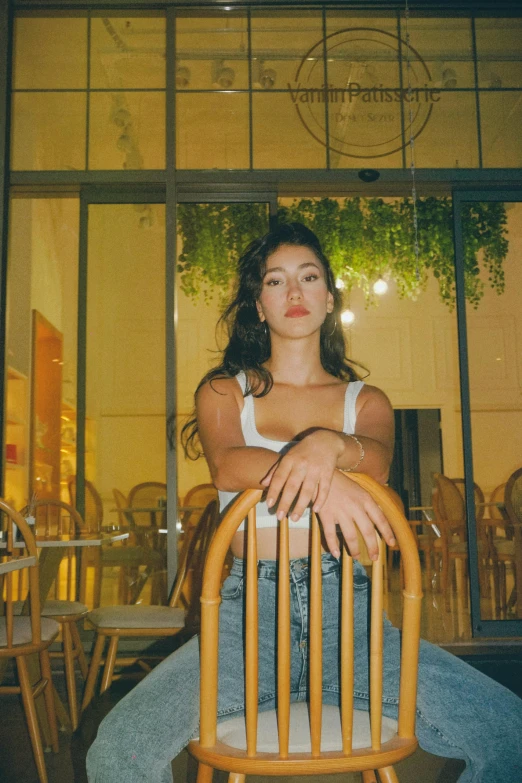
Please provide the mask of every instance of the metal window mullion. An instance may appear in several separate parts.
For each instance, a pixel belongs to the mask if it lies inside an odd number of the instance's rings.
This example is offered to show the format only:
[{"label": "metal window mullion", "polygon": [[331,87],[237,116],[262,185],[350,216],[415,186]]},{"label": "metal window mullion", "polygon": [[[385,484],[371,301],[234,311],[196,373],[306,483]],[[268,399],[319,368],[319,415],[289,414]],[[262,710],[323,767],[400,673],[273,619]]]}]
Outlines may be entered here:
[{"label": "metal window mullion", "polygon": [[176,329],[178,313],[176,286],[177,232],[176,183],[176,87],[175,83],[176,67],[176,10],[170,6],[166,13],[166,132],[165,136],[166,150],[166,178],[165,295],[165,317],[166,427],[170,428],[169,437],[165,438],[167,493],[168,498],[167,511],[167,576],[169,591],[174,581],[178,565],[177,526],[177,500],[178,492],[177,479],[176,416],[177,412]]},{"label": "metal window mullion", "polygon": [[249,167],[251,171],[254,168],[253,163],[253,89],[252,66],[252,41],[251,18],[251,11],[250,7],[247,11],[247,23],[248,57],[249,98]]},{"label": "metal window mullion", "polygon": [[322,12],[322,23],[323,45],[323,64],[324,86],[324,100],[325,122],[325,139],[326,161],[326,169],[330,170],[331,166],[330,153],[329,113],[328,86],[327,50],[326,38],[327,34],[326,7],[323,5]]},{"label": "metal window mullion", "polygon": [[86,128],[85,151],[85,167],[86,172],[89,168],[89,147],[90,125],[90,69],[91,47],[91,12],[89,11],[87,19],[87,81],[86,90],[87,88],[86,97]]},{"label": "metal window mullion", "polygon": [[479,169],[483,168],[482,142],[481,127],[480,101],[479,86],[477,53],[476,40],[475,17],[471,17],[472,48],[474,69],[475,88],[476,108],[477,139],[478,145],[478,157]]},{"label": "metal window mullion", "polygon": [[[397,26],[398,48],[399,78],[399,83],[401,92],[401,96],[403,96],[404,85],[403,74],[402,41],[402,29],[400,12],[397,10]],[[406,139],[405,125],[404,108],[404,100],[399,101],[400,109],[401,128],[402,146],[402,152],[401,150],[403,168],[407,169],[406,148],[407,144]],[[412,131],[410,127],[410,135]]]}]

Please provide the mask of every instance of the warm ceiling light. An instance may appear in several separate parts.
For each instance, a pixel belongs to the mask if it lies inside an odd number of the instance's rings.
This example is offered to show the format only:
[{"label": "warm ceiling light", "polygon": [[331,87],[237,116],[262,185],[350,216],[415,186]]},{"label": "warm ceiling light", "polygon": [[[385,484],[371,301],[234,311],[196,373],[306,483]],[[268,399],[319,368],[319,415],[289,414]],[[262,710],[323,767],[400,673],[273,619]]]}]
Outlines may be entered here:
[{"label": "warm ceiling light", "polygon": [[335,285],[337,289],[342,290],[345,288],[345,282],[341,278],[337,278],[335,282]]},{"label": "warm ceiling light", "polygon": [[341,312],[341,321],[344,326],[349,326],[354,323],[355,319],[355,314],[349,308]]},{"label": "warm ceiling light", "polygon": [[379,278],[373,285],[373,291],[376,295],[380,296],[386,294],[388,290],[388,284],[383,278]]},{"label": "warm ceiling light", "polygon": [[259,81],[261,85],[264,89],[269,89],[274,87],[276,80],[277,76],[276,71],[272,68],[266,68],[262,70],[260,76]]},{"label": "warm ceiling light", "polygon": [[212,67],[212,80],[214,84],[223,89],[230,89],[234,83],[235,77],[235,70],[232,68],[224,65],[224,61],[214,61]]}]

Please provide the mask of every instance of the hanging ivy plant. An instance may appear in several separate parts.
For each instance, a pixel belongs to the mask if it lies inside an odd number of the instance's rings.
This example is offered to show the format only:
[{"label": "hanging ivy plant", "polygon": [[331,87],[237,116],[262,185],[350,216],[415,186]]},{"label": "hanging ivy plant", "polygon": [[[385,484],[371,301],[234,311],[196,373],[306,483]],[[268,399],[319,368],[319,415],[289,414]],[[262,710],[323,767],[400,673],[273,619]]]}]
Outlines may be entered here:
[{"label": "hanging ivy plant", "polygon": [[[310,227],[318,236],[337,278],[342,280],[348,292],[356,285],[364,291],[369,303],[373,299],[372,285],[378,278],[391,279],[395,282],[399,296],[414,299],[424,290],[430,273],[437,279],[441,299],[451,310],[455,302],[455,286],[452,200],[448,197],[430,197],[417,200],[419,259],[415,257],[413,235],[413,204],[410,198],[388,201],[356,197],[344,199],[301,199],[279,209],[278,219],[285,222],[299,221]],[[250,241],[268,230],[268,213],[265,204],[183,204],[178,207],[179,232],[184,245],[178,263],[182,291],[193,298],[202,293],[208,301],[217,291],[225,298],[235,273],[235,264],[240,254]],[[486,283],[500,295],[504,289],[503,263],[508,251],[505,206],[500,202],[473,202],[463,206],[465,298],[476,307],[483,295]]]}]

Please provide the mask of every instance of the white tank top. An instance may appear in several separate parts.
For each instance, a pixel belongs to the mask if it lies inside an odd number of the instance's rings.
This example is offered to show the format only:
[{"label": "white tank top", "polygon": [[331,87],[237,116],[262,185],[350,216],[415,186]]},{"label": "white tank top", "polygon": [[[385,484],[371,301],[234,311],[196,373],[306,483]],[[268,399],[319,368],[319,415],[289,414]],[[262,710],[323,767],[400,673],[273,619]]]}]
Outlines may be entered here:
[{"label": "white tank top", "polygon": [[[281,454],[290,448],[296,441],[283,442],[265,438],[258,433],[255,421],[254,402],[254,397],[250,394],[244,398],[244,404],[240,418],[242,430],[246,446],[263,447]],[[346,434],[354,434],[356,421],[356,399],[364,384],[361,380],[348,383],[345,395],[343,431]],[[266,502],[262,501],[256,507],[257,528],[277,527],[278,523],[276,515],[277,508],[268,509]],[[220,511],[222,514],[236,498],[239,493],[219,491]],[[298,522],[292,522],[292,529],[308,528],[310,524],[310,513],[306,511]],[[236,377],[244,396],[246,387],[246,373],[240,372]],[[244,521],[237,530],[244,530]]]}]

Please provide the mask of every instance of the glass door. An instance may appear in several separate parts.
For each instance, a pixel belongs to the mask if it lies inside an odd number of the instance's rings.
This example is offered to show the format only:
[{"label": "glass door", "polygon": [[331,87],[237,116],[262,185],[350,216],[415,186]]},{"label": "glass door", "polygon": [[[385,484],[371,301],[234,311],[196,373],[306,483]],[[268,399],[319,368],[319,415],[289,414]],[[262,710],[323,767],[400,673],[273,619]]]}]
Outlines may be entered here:
[{"label": "glass door", "polygon": [[[522,477],[518,478],[516,471],[522,467],[520,436],[522,429],[522,270],[520,259],[522,248],[522,191],[455,191],[454,198],[457,297],[459,313],[459,336],[465,471],[472,623],[474,636],[513,636],[522,634]],[[495,242],[489,241],[489,253],[478,260],[483,271],[479,273],[470,239],[488,222],[498,227]]]},{"label": "glass door", "polygon": [[129,203],[98,195],[82,199],[79,324],[79,377],[77,410],[65,411],[81,458],[71,469],[68,485],[69,494],[78,504],[89,527],[110,530],[121,528],[130,534],[127,541],[102,550],[100,562],[87,562],[87,603],[94,606],[127,603],[165,603],[167,599],[167,553],[166,520],[167,492],[166,455],[166,421],[165,208],[159,196]]}]

